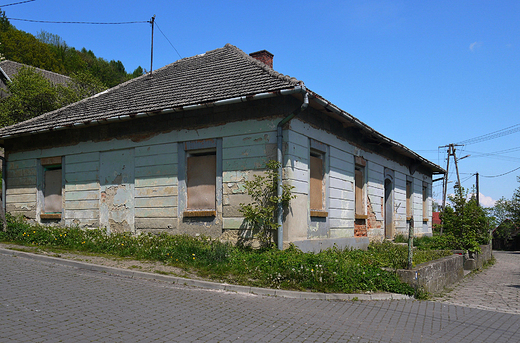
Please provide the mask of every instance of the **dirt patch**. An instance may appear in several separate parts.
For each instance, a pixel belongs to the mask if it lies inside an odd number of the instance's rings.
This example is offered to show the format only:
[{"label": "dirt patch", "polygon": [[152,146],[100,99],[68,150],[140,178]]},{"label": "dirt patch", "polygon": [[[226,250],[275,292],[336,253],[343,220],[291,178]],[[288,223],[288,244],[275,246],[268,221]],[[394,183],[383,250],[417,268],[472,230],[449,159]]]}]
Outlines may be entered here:
[{"label": "dirt patch", "polygon": [[52,250],[42,247],[18,245],[16,244],[0,243],[0,248],[25,252],[65,259],[105,266],[139,271],[162,274],[201,280],[212,281],[206,278],[202,278],[181,268],[176,267],[157,261],[141,261],[127,258],[103,256],[86,253],[75,253],[53,249]]}]

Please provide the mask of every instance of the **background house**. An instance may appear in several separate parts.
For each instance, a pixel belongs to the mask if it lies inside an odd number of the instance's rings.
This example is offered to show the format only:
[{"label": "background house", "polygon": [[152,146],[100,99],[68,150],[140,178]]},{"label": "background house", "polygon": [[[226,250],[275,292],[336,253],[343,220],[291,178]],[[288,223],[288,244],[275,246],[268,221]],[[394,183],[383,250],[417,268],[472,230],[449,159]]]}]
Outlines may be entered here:
[{"label": "background house", "polygon": [[[295,244],[304,250],[319,250],[333,245],[365,247],[370,239],[392,238],[397,233],[406,233],[412,219],[417,235],[432,234],[431,193],[432,175],[444,170],[400,144],[384,136],[304,86],[302,81],[275,72],[272,67],[273,55],[264,50],[250,56],[233,46],[227,46],[182,60],[66,107],[0,130],[0,142],[6,151],[7,171],[4,175],[7,211],[25,216],[37,222],[90,227],[106,227],[111,231],[162,231],[232,238],[244,227],[238,204],[251,201],[244,189],[244,182],[264,171],[266,161],[277,158],[277,148],[281,147],[284,182],[293,186],[294,198],[283,221],[283,242]],[[278,125],[283,129],[278,136]]]},{"label": "background house", "polygon": [[7,83],[17,74],[18,70],[24,66],[33,68],[54,84],[61,84],[66,85],[70,82],[70,78],[67,76],[45,70],[44,69],[36,68],[20,63],[8,60],[0,61],[0,99],[4,97],[8,96],[7,89]]}]

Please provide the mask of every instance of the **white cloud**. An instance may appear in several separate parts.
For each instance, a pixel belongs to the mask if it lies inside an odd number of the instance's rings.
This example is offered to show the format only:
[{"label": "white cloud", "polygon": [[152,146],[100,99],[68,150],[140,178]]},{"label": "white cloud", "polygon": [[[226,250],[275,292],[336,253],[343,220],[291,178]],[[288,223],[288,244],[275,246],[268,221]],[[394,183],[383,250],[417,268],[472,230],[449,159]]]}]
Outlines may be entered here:
[{"label": "white cloud", "polygon": [[471,43],[469,47],[470,51],[474,52],[474,51],[482,46],[482,42],[475,42]]},{"label": "white cloud", "polygon": [[490,197],[486,196],[481,193],[479,193],[479,201],[481,206],[484,207],[492,207],[494,206],[496,201],[494,200]]}]

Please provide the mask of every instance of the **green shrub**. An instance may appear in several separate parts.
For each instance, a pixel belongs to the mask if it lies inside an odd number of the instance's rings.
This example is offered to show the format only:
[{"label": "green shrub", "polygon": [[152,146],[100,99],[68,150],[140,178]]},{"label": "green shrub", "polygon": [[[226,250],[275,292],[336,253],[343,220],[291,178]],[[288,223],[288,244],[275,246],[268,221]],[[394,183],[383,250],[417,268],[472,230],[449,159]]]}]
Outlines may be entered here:
[{"label": "green shrub", "polygon": [[[0,236],[0,240],[16,242],[22,244],[90,252],[146,260],[159,261],[195,272],[215,280],[261,287],[346,293],[374,291],[385,291],[412,295],[415,291],[409,285],[401,283],[395,273],[382,268],[396,269],[406,266],[407,247],[393,244],[389,242],[372,243],[368,251],[358,250],[331,248],[319,253],[304,253],[294,246],[282,251],[270,247],[259,249],[236,246],[206,237],[195,237],[186,235],[150,234],[132,235],[128,233],[117,233],[109,234],[103,229],[89,229],[34,226],[27,224],[23,218],[9,217],[7,230]],[[418,264],[433,256],[431,251],[420,252],[414,251],[414,259]]]}]

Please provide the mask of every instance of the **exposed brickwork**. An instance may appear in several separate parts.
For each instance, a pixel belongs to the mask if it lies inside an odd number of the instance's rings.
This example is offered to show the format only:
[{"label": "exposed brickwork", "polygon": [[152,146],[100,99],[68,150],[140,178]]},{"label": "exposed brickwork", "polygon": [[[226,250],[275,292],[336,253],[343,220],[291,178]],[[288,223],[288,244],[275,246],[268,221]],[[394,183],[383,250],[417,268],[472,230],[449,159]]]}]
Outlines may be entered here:
[{"label": "exposed brickwork", "polygon": [[367,237],[367,231],[366,220],[364,219],[356,219],[354,225],[354,236],[357,237]]},{"label": "exposed brickwork", "polygon": [[274,55],[271,53],[265,50],[261,50],[261,51],[250,53],[250,56],[262,62],[267,65],[271,68],[273,68],[273,59]]}]

